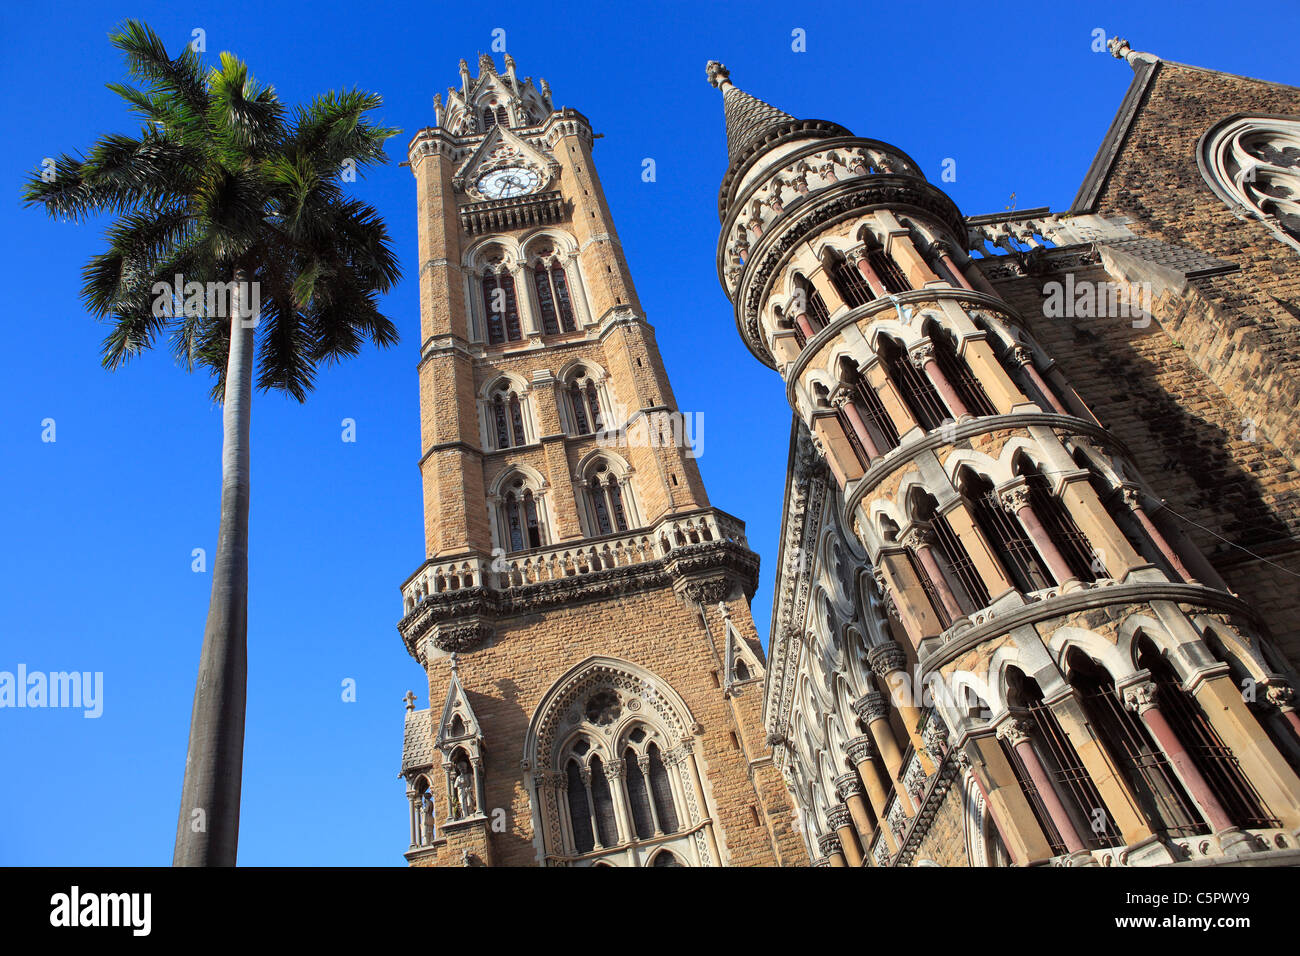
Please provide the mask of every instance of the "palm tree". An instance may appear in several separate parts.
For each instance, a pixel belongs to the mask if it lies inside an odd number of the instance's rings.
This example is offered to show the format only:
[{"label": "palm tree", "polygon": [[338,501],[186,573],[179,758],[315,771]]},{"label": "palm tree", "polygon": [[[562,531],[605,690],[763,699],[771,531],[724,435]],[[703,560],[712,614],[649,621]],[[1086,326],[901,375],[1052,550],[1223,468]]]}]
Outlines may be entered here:
[{"label": "palm tree", "polygon": [[358,90],[325,93],[287,115],[273,88],[257,84],[242,61],[225,52],[210,70],[188,46],[174,59],[150,27],[129,19],[110,37],[139,85],[109,84],[145,122],[137,136],[106,135],[82,159],[64,155],[25,181],[24,203],[42,205],[51,216],[79,221],[106,212],[117,218],[107,232],[108,248],[84,266],[82,297],[92,315],[112,325],[101,350],[103,366],[113,371],[169,333],[171,349],[188,370],[203,365],[214,376],[213,399],[224,402],[221,511],[212,589],[195,694],[173,865],[235,865],[237,848],[246,694],[250,403],[256,359],[258,388],[285,392],[301,403],[313,388],[317,366],[357,355],[367,339],[382,348],[398,341],[394,324],[378,311],[378,298],[401,277],[385,226],[373,207],[343,194],[343,173],[387,162],[382,143],[400,131],[370,124],[364,114],[382,104],[380,96]]}]

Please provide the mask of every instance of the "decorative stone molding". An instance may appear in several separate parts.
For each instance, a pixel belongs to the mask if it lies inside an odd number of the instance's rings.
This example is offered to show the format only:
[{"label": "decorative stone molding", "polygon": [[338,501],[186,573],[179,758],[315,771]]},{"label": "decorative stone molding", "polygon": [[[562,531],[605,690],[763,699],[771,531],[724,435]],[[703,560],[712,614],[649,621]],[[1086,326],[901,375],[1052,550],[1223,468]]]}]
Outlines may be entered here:
[{"label": "decorative stone molding", "polygon": [[432,643],[441,650],[448,652],[463,652],[473,650],[487,643],[492,639],[494,631],[490,624],[480,621],[447,621],[434,625]]}]

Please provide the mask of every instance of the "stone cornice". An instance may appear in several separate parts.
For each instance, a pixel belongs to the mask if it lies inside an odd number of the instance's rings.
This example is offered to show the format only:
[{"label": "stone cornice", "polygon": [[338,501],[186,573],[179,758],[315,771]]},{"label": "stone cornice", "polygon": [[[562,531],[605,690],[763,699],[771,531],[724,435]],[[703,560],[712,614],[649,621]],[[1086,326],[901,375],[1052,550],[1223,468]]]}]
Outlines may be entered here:
[{"label": "stone cornice", "polygon": [[898,306],[916,306],[945,299],[956,299],[963,309],[971,307],[993,310],[1006,316],[1021,328],[1026,326],[1023,316],[1003,299],[981,292],[952,287],[929,286],[883,298],[879,298],[842,313],[817,332],[807,343],[786,370],[786,386],[787,398],[792,407],[796,407],[795,387],[800,376],[819,351],[838,337],[844,328],[884,312],[897,311]]},{"label": "stone cornice", "polygon": [[1110,432],[1093,423],[1072,416],[1049,412],[1014,412],[1001,415],[983,416],[958,424],[946,431],[935,430],[918,439],[908,441],[875,461],[845,495],[842,517],[846,527],[851,527],[853,513],[864,498],[890,475],[913,462],[919,453],[959,442],[974,436],[998,430],[1042,426],[1058,429],[1069,434],[1086,436],[1106,446],[1116,448],[1132,461],[1133,455],[1127,446]]},{"label": "stone cornice", "polygon": [[677,547],[666,557],[640,563],[606,569],[582,575],[501,588],[479,586],[429,594],[396,625],[410,654],[418,659],[417,644],[424,635],[443,622],[464,619],[494,621],[527,614],[558,605],[570,606],[583,601],[603,600],[630,593],[669,586],[686,591],[710,577],[739,582],[748,595],[753,593],[758,581],[758,556],[739,544],[723,540]]},{"label": "stone cornice", "polygon": [[1242,615],[1253,622],[1257,622],[1257,616],[1249,605],[1229,593],[1197,584],[1146,581],[1075,590],[1023,605],[955,635],[920,659],[920,670],[924,677],[989,639],[1011,631],[1018,627],[1087,610],[1122,604],[1136,604],[1164,600]]}]

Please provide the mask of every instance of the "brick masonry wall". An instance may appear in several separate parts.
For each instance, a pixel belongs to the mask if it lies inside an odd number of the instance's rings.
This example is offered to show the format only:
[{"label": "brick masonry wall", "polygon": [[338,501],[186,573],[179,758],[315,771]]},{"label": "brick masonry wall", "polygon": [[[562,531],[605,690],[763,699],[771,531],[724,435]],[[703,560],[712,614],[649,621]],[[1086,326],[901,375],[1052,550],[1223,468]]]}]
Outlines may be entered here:
[{"label": "brick masonry wall", "polygon": [[[1300,658],[1300,602],[1293,573],[1300,571],[1300,475],[1287,455],[1257,430],[1253,442],[1244,438],[1241,407],[1191,359],[1188,348],[1157,320],[1137,329],[1131,318],[1048,318],[1043,315],[1044,285],[1061,275],[998,282],[998,291],[1025,316],[1029,329],[1103,424],[1130,449],[1140,473],[1178,518],[1171,519],[1209,559],[1228,583],[1259,611],[1268,631],[1294,665]],[[1101,265],[1074,270],[1075,283],[1114,280]],[[1261,555],[1281,568],[1246,555],[1221,539]]]},{"label": "brick masonry wall", "polygon": [[1096,212],[1131,217],[1130,227],[1136,233],[1200,250],[1240,265],[1242,271],[1198,282],[1198,290],[1213,309],[1212,321],[1187,323],[1180,338],[1195,362],[1221,388],[1230,401],[1296,463],[1300,464],[1300,292],[1300,256],[1257,220],[1240,217],[1211,190],[1197,166],[1197,141],[1215,123],[1238,112],[1300,115],[1300,89],[1174,63],[1162,62],[1130,129],[1129,136],[1099,196]]},{"label": "brick masonry wall", "polygon": [[[807,859],[793,825],[793,813],[782,782],[769,761],[759,716],[761,694],[755,684],[728,702],[721,687],[724,622],[716,608],[705,609],[714,647],[696,606],[682,600],[668,587],[608,600],[584,603],[499,622],[493,644],[459,656],[459,677],[482,727],[487,817],[503,808],[506,831],[486,835],[492,864],[530,866],[537,863],[531,802],[520,765],[526,731],[540,702],[554,683],[573,667],[595,654],[623,659],[647,669],[679,693],[702,729],[696,740],[696,753],[723,860],[729,865],[807,865]],[[461,865],[462,848],[482,854],[472,828],[453,827],[431,861],[439,865]],[[442,656],[429,666],[429,696],[435,714],[440,713],[450,681],[449,660]],[[756,636],[745,601],[729,601],[731,620],[744,636]],[[434,769],[437,818],[444,821],[449,813],[439,770]]]}]

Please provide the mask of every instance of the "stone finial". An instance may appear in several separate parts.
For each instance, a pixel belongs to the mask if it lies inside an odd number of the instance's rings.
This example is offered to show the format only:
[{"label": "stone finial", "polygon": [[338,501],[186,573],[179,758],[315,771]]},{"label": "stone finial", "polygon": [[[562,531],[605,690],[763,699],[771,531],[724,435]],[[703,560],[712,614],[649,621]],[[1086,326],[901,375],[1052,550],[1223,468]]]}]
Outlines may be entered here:
[{"label": "stone finial", "polygon": [[715,88],[722,89],[724,83],[729,83],[729,70],[717,60],[710,60],[706,65],[706,75],[709,83]]},{"label": "stone finial", "polygon": [[1135,69],[1140,62],[1152,63],[1158,62],[1159,58],[1152,54],[1133,50],[1126,38],[1112,37],[1107,42],[1107,47],[1113,57],[1126,60],[1130,66]]},{"label": "stone finial", "polygon": [[403,698],[406,706],[405,707],[406,711],[410,712],[414,710],[414,704],[417,698],[413,691],[408,690]]},{"label": "stone finial", "polygon": [[480,52],[478,55],[478,64],[480,76],[487,74],[495,74],[496,70],[494,62],[490,54]]},{"label": "stone finial", "polygon": [[458,675],[458,654],[454,650],[450,655],[450,667],[453,675]]},{"label": "stone finial", "polygon": [[513,72],[516,68],[516,64],[514,59],[510,54],[506,53],[503,57],[504,63],[508,71]]},{"label": "stone finial", "polygon": [[551,88],[548,82],[543,78],[539,78],[539,88],[542,95],[545,98],[549,101],[551,97]]}]

